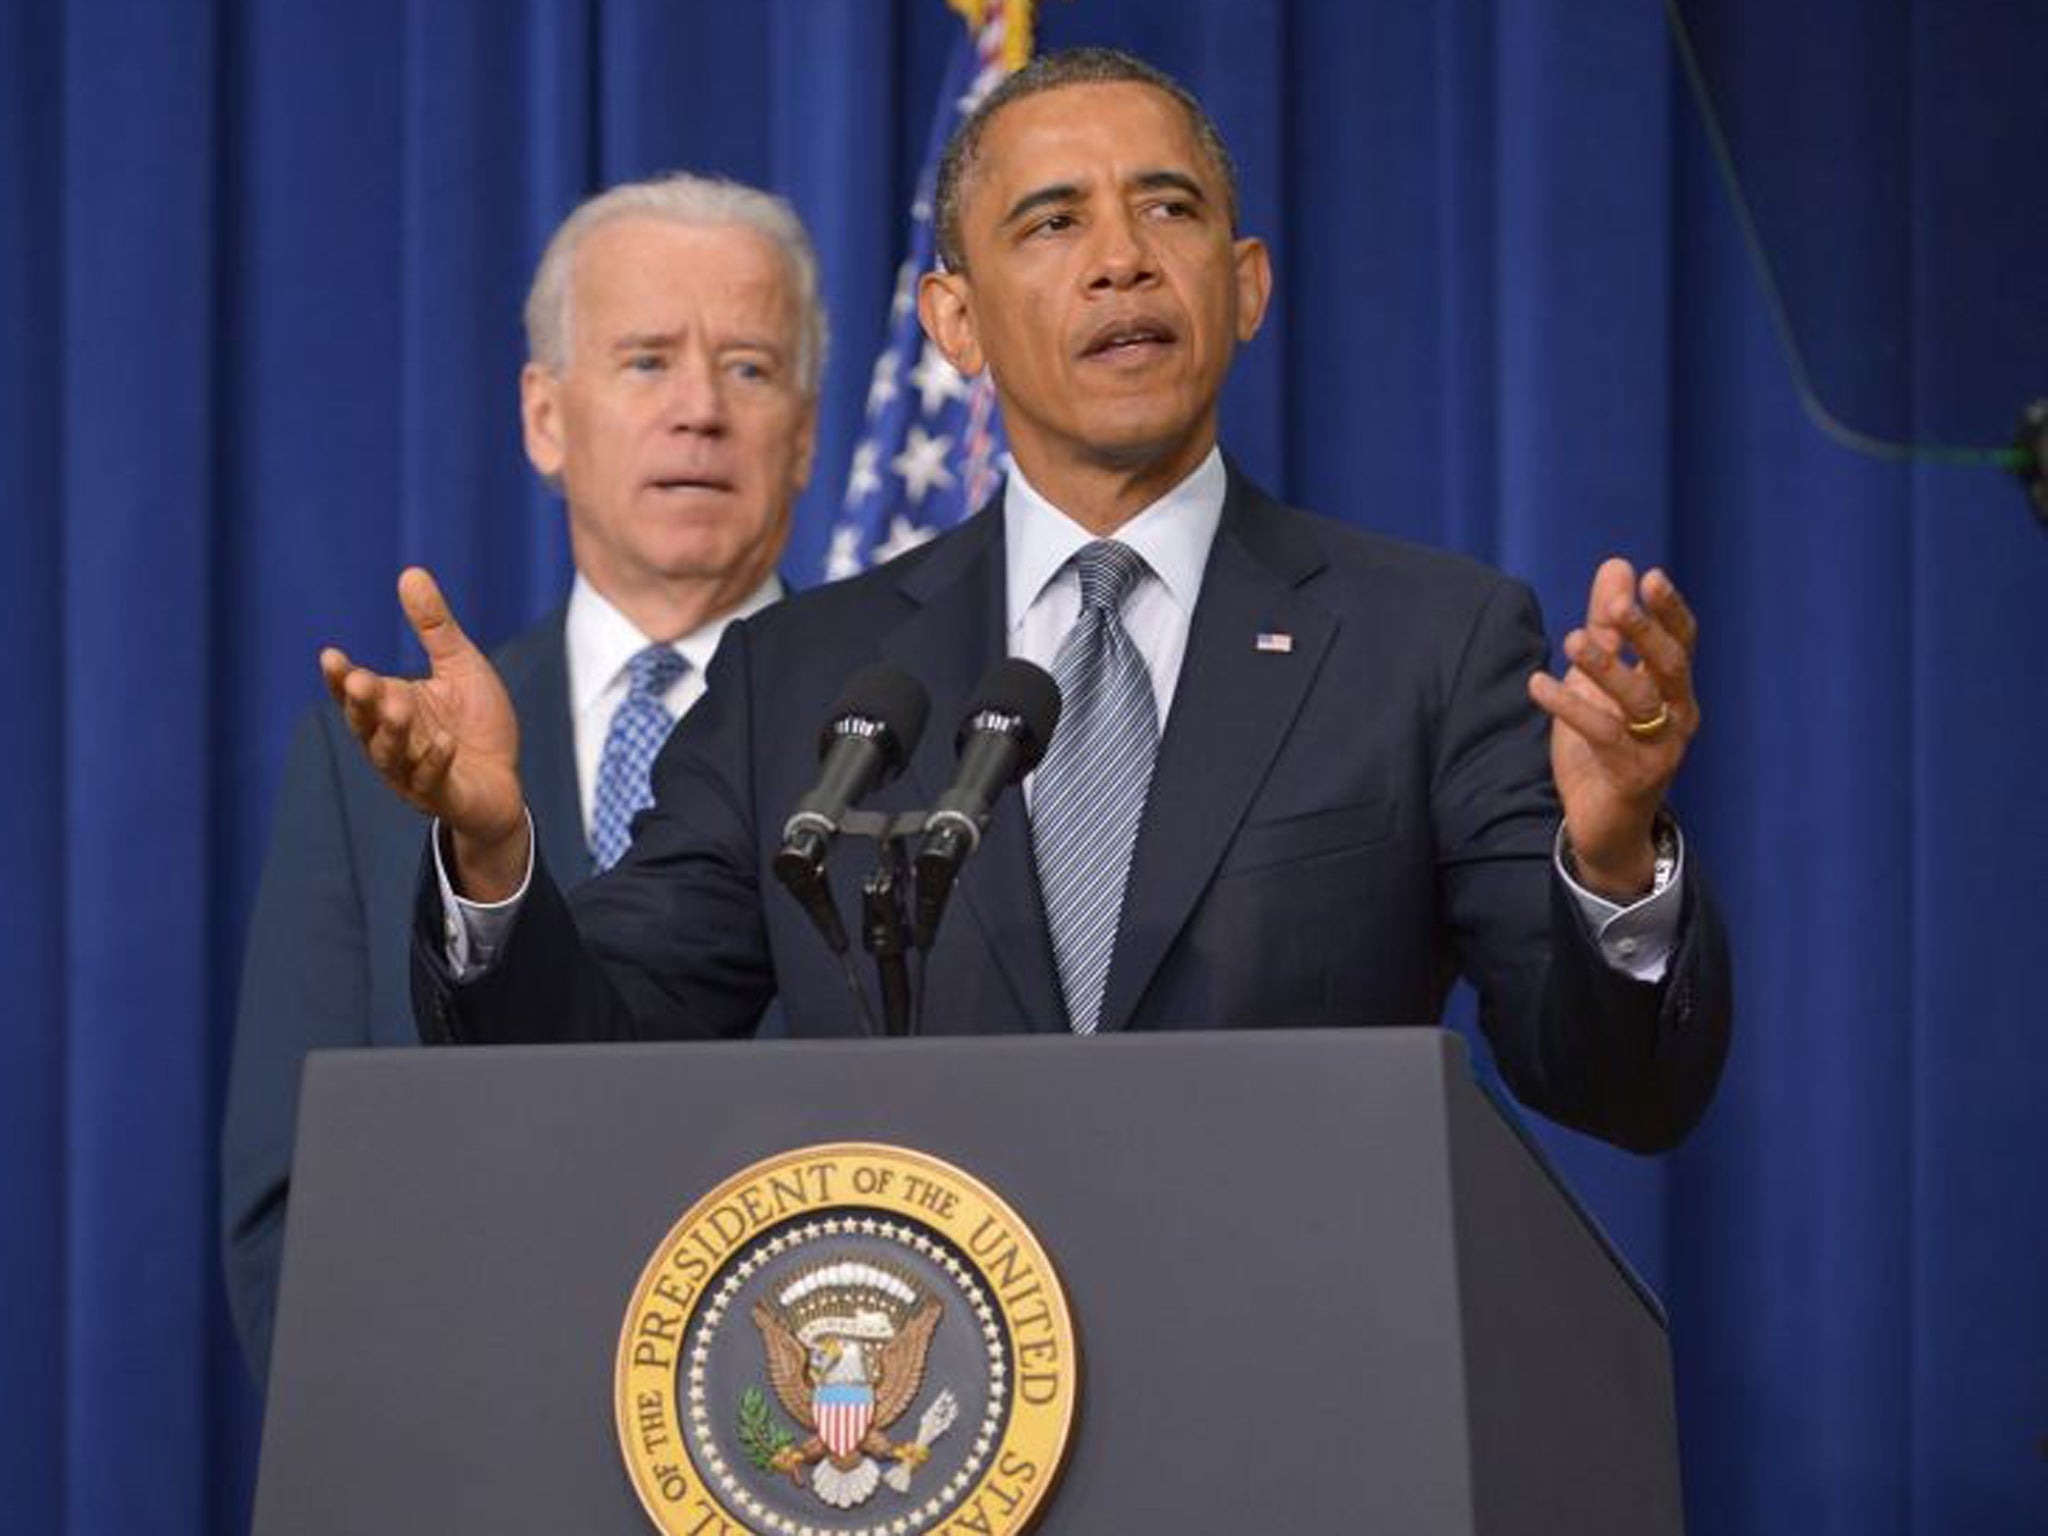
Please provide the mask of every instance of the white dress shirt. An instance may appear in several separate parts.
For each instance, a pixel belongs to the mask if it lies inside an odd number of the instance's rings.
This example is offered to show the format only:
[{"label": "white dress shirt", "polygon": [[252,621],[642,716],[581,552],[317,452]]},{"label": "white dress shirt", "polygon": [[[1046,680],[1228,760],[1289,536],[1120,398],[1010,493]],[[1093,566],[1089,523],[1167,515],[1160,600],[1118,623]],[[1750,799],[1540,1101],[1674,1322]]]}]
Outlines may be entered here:
[{"label": "white dress shirt", "polygon": [[[652,642],[579,572],[571,591],[565,621],[570,707],[580,806],[587,843],[592,826],[600,761],[613,714],[629,692],[629,660]],[[728,624],[762,610],[783,595],[782,583],[773,574],[738,607],[672,642],[672,649],[691,664],[662,697],[672,718],[680,720],[705,692],[705,673]]]},{"label": "white dress shirt", "polygon": [[[1223,507],[1227,478],[1220,451],[1213,449],[1192,474],[1117,530],[1115,538],[1143,556],[1148,570],[1132,585],[1120,613],[1122,625],[1146,664],[1152,680],[1160,729],[1164,730],[1183,663],[1195,605]],[[1051,671],[1058,651],[1080,614],[1080,581],[1070,558],[1096,537],[1053,506],[1013,467],[1006,481],[1004,499],[1008,652]]]}]

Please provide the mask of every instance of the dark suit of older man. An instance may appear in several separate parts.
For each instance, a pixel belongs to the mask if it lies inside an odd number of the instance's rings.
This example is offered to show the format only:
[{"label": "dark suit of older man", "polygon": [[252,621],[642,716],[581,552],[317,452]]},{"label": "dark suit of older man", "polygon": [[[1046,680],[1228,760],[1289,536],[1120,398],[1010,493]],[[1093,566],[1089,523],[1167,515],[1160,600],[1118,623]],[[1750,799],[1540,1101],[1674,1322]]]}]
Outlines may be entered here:
[{"label": "dark suit of older man", "polygon": [[[318,1049],[416,1045],[407,966],[406,922],[426,821],[384,788],[330,703],[302,715],[291,740],[245,954],[222,1147],[222,1242],[231,1306],[247,1355],[260,1379],[267,1369],[290,1180],[300,1072],[307,1052]],[[572,887],[592,874],[579,805],[561,610],[505,645],[494,657],[519,717],[535,819],[551,867]]]}]

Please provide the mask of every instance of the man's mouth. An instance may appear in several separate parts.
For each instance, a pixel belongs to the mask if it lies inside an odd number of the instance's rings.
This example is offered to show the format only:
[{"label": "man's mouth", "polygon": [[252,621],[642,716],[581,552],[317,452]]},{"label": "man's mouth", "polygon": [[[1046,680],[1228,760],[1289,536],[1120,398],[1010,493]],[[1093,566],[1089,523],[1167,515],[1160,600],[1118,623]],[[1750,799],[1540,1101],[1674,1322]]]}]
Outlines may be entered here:
[{"label": "man's mouth", "polygon": [[680,475],[659,477],[651,482],[653,488],[665,494],[677,495],[730,493],[734,487],[730,481],[710,475]]},{"label": "man's mouth", "polygon": [[1157,349],[1173,346],[1178,339],[1171,327],[1162,322],[1143,318],[1127,318],[1105,324],[1090,336],[1082,350],[1083,359],[1114,359],[1154,355]]}]

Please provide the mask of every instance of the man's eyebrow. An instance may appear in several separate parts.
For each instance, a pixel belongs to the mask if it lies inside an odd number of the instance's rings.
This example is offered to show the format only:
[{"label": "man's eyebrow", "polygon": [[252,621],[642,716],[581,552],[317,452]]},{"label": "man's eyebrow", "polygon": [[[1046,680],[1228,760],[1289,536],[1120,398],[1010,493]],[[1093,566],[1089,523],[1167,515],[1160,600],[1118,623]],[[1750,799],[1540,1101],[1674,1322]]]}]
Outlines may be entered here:
[{"label": "man's eyebrow", "polygon": [[1057,183],[1036,189],[1026,194],[1011,207],[1000,222],[1004,225],[1010,225],[1040,207],[1070,204],[1080,200],[1081,194],[1079,187],[1070,183]]},{"label": "man's eyebrow", "polygon": [[[1003,217],[1001,224],[1007,227],[1042,207],[1071,205],[1082,200],[1082,189],[1074,183],[1055,183],[1031,191],[1018,200]],[[1130,179],[1129,185],[1139,191],[1179,190],[1199,203],[1207,204],[1207,193],[1195,178],[1185,172],[1167,169],[1158,169],[1139,173]]]},{"label": "man's eyebrow", "polygon": [[[671,350],[682,344],[681,334],[672,332],[642,332],[624,335],[614,340],[610,350],[619,353],[653,350]],[[758,351],[780,356],[785,349],[784,343],[770,335],[741,333],[720,339],[717,344],[719,350],[728,352],[737,350]]]},{"label": "man's eyebrow", "polygon": [[1197,180],[1184,172],[1162,169],[1140,173],[1132,179],[1132,185],[1140,190],[1150,191],[1170,188],[1181,190],[1198,202],[1206,203],[1207,197],[1203,188]]}]

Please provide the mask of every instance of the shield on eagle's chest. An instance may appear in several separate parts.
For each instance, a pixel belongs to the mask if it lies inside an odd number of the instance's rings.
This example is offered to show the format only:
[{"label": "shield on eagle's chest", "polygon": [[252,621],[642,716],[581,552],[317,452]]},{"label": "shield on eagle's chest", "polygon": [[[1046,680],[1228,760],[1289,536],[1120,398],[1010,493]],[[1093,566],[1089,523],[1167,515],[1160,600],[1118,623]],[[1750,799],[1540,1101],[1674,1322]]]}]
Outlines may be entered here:
[{"label": "shield on eagle's chest", "polygon": [[813,1409],[819,1435],[835,1458],[846,1458],[860,1445],[872,1421],[875,1403],[874,1389],[867,1384],[829,1383],[816,1387],[813,1398]]}]

